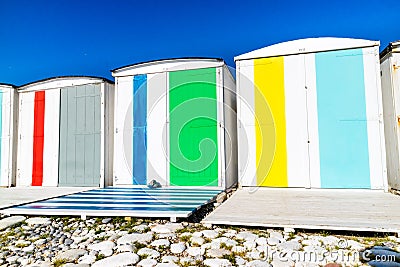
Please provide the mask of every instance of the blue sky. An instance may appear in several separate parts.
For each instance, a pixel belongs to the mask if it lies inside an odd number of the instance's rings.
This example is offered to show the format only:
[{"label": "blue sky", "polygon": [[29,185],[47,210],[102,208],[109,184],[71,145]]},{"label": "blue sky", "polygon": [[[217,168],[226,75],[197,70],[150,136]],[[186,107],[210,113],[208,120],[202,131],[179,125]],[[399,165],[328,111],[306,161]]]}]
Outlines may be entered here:
[{"label": "blue sky", "polygon": [[111,78],[110,69],[139,62],[163,58],[197,56],[206,57],[222,57],[229,65],[234,66],[233,57],[242,53],[276,43],[300,38],[326,36],[362,38],[381,41],[381,50],[390,42],[400,39],[400,2],[383,0],[377,1],[364,0],[328,1],[255,1],[251,0],[213,1],[162,1],[144,0],[146,1],[62,0],[45,1],[37,0],[0,0],[0,82],[10,83],[18,85],[53,76],[70,75],[91,75]]}]

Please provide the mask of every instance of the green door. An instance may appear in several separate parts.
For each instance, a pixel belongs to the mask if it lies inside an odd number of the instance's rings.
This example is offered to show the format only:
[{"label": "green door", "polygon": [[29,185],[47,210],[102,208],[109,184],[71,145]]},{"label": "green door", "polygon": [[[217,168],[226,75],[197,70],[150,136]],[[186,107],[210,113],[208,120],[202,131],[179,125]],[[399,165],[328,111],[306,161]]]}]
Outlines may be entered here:
[{"label": "green door", "polygon": [[90,85],[74,86],[61,89],[60,118],[60,125],[59,186],[99,186],[100,178],[100,149],[101,143],[100,139],[101,125],[100,126],[101,118],[101,93],[100,84],[94,84]]},{"label": "green door", "polygon": [[217,105],[216,68],[201,69],[178,71],[169,73],[169,113],[170,149],[170,184],[178,186],[218,186],[218,154],[217,127]]}]

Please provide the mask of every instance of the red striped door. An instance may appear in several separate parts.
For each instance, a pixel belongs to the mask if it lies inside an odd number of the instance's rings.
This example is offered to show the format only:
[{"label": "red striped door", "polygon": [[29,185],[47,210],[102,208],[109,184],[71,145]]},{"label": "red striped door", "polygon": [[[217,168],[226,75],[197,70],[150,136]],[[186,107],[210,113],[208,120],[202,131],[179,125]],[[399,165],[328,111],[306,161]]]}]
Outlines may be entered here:
[{"label": "red striped door", "polygon": [[34,105],[34,120],[33,143],[33,157],[32,182],[32,186],[42,186],[43,180],[43,159],[44,137],[44,131],[45,109],[45,91],[39,91],[35,92]]}]

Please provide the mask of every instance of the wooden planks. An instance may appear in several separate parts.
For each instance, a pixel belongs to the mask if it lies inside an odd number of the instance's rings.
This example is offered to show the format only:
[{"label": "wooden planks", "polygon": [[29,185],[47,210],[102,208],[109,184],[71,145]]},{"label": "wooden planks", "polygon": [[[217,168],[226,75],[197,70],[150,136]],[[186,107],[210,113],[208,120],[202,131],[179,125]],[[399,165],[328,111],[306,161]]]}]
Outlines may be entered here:
[{"label": "wooden planks", "polygon": [[239,190],[228,200],[203,220],[204,223],[233,225],[275,227],[287,227],[309,229],[363,231],[392,232],[400,232],[400,197],[382,191],[349,189],[344,190],[336,189],[295,189],[261,188],[245,188]]}]

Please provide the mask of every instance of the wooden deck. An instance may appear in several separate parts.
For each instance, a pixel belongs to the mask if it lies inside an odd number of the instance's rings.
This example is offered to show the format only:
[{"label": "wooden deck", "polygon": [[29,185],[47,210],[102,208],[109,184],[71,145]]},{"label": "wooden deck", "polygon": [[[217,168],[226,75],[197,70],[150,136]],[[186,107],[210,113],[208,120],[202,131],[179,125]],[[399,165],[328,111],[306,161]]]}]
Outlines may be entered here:
[{"label": "wooden deck", "polygon": [[203,220],[204,223],[219,225],[229,225],[275,227],[288,227],[300,229],[311,229],[357,231],[389,232],[400,233],[400,196],[373,190],[301,189],[253,188],[243,188],[234,193],[230,198]]}]

